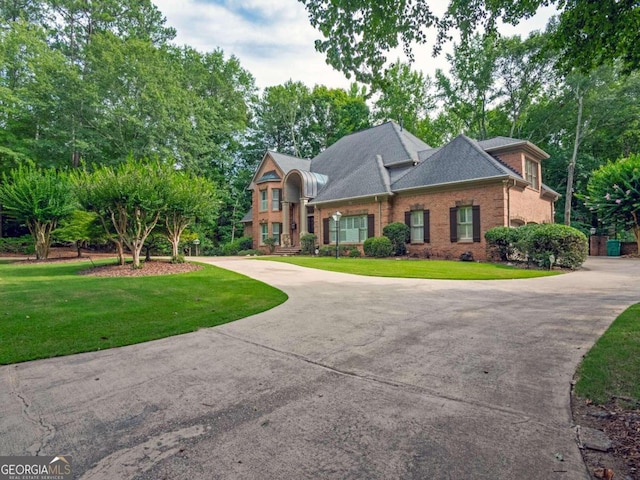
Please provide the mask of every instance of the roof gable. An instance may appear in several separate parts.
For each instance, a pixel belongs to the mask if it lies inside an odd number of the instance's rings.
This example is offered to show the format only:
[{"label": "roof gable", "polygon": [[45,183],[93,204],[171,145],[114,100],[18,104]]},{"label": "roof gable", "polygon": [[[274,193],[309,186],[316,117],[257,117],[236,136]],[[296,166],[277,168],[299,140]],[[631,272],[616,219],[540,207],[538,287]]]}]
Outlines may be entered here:
[{"label": "roof gable", "polygon": [[502,151],[512,151],[517,149],[525,151],[541,159],[546,159],[550,156],[544,151],[529,141],[502,136],[498,136],[493,138],[476,142],[480,147],[487,152],[492,153],[498,153]]},{"label": "roof gable", "polygon": [[379,195],[391,194],[390,181],[389,173],[382,163],[382,158],[379,156],[375,158],[368,158],[354,170],[342,177],[338,177],[333,182],[329,182],[310,203],[311,204],[339,200]]},{"label": "roof gable", "polygon": [[315,157],[311,162],[311,171],[321,173],[333,178],[342,178],[360,166],[379,156],[385,166],[390,167],[394,165],[419,162],[419,151],[431,149],[430,146],[393,122],[387,122],[372,128],[351,134],[342,138]]},{"label": "roof gable", "polygon": [[[254,185],[263,181],[268,181],[277,180],[282,178],[290,171],[294,169],[309,171],[311,162],[310,160],[279,153],[274,151],[268,150],[263,157],[254,174],[251,182],[248,188],[252,189]],[[259,179],[258,176],[260,175],[269,159],[271,159],[279,171],[270,170],[263,173]],[[276,179],[273,175],[279,177]]]},{"label": "roof gable", "polygon": [[398,190],[475,180],[484,178],[503,177],[508,176],[521,178],[521,176],[507,167],[487,153],[479,146],[477,142],[463,135],[459,135],[448,144],[439,149],[395,182],[392,186],[393,190]]}]

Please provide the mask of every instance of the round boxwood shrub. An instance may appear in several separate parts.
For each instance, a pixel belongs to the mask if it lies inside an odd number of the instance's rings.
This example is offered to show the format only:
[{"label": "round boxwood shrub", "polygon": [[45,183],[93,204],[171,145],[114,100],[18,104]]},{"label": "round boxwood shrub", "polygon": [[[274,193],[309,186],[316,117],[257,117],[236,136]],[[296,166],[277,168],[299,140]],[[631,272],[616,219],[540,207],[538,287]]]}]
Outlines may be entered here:
[{"label": "round boxwood shrub", "polygon": [[393,248],[392,253],[397,256],[405,255],[407,251],[406,245],[410,240],[410,229],[406,224],[399,222],[394,222],[387,225],[383,228],[383,235],[390,239]]},{"label": "round boxwood shrub", "polygon": [[361,257],[361,253],[359,249],[357,247],[353,247],[349,252],[348,256],[351,258],[357,258]]},{"label": "round boxwood shrub", "polygon": [[239,251],[244,250],[248,250],[253,248],[253,241],[252,237],[239,237],[233,241],[229,242],[224,245],[222,250],[224,255],[237,255]]},{"label": "round boxwood shrub", "polygon": [[335,247],[333,247],[329,245],[325,245],[320,247],[319,246],[319,250],[318,255],[324,257],[335,256]]},{"label": "round boxwood shrub", "polygon": [[487,254],[489,258],[496,259],[503,261],[507,261],[511,260],[514,254],[515,244],[518,238],[518,229],[507,227],[495,227],[485,231],[485,239],[487,243]]},{"label": "round boxwood shrub", "polygon": [[588,254],[588,241],[586,236],[575,228],[569,226],[556,224],[548,224],[536,225],[532,224],[517,228],[518,238],[515,244],[518,251],[541,266],[551,268],[550,258],[552,254],[554,258],[554,264],[573,269],[580,267],[586,259]]},{"label": "round boxwood shrub", "polygon": [[369,257],[382,258],[389,257],[393,252],[393,246],[390,239],[384,236],[382,237],[371,237],[365,240],[363,244],[364,254]]}]

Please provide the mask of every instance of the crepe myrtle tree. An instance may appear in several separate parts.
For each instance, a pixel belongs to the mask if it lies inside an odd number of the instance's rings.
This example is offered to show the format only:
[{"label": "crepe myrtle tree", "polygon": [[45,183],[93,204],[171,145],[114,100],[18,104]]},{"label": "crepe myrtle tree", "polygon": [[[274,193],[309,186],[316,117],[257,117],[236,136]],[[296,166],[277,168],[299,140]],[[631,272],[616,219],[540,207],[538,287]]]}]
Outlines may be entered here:
[{"label": "crepe myrtle tree", "polygon": [[76,203],[67,174],[53,169],[40,169],[31,164],[26,164],[3,174],[0,186],[0,203],[6,216],[26,225],[34,240],[37,259],[46,259],[50,253],[51,234],[61,220],[72,214],[76,207]]},{"label": "crepe myrtle tree", "polygon": [[588,195],[578,197],[583,199],[586,206],[592,211],[596,212],[599,220],[615,224],[621,224],[633,230],[640,252],[640,154],[636,154],[614,162],[609,162],[593,172],[587,186]]},{"label": "crepe myrtle tree", "polygon": [[116,233],[120,247],[125,246],[130,250],[133,258],[133,268],[141,268],[140,258],[142,249],[147,237],[156,226],[167,209],[168,190],[171,176],[176,173],[172,166],[156,160],[136,160],[131,157],[117,167],[101,166],[92,172],[82,171],[76,176],[76,189],[80,203],[87,211],[95,212],[101,219],[108,233],[112,226]]},{"label": "crepe myrtle tree", "polygon": [[189,175],[183,172],[176,171],[169,177],[167,185],[167,201],[166,208],[163,214],[164,220],[164,229],[168,240],[172,246],[172,262],[180,262],[179,247],[181,235],[187,227],[198,219],[214,215],[219,207],[219,203],[215,186],[211,181],[205,178]]}]

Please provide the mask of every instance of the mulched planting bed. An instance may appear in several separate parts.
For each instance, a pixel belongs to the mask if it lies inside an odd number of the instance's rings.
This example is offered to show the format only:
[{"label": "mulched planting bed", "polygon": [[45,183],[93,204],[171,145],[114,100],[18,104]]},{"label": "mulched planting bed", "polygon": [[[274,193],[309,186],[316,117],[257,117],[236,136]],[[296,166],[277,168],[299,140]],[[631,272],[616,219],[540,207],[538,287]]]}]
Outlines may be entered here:
[{"label": "mulched planting bed", "polygon": [[106,265],[94,267],[78,272],[81,274],[102,277],[135,277],[157,275],[163,275],[185,273],[202,269],[202,266],[191,263],[179,263],[173,264],[166,261],[147,261],[143,263],[142,268],[134,269],[131,264],[119,265]]},{"label": "mulched planting bed", "polygon": [[631,404],[624,399],[617,399],[605,405],[596,406],[584,399],[572,395],[572,406],[574,423],[583,427],[587,427],[602,431],[611,442],[611,448],[605,452],[586,448],[582,449],[583,458],[592,477],[599,479],[632,480],[640,479],[640,406]]}]

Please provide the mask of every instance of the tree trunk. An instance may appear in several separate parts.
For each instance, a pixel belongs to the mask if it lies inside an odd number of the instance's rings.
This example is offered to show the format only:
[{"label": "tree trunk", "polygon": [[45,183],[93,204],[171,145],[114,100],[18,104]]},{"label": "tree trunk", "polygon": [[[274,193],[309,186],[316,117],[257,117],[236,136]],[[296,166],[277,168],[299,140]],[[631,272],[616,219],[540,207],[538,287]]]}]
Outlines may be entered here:
[{"label": "tree trunk", "polygon": [[564,225],[570,225],[571,219],[571,209],[573,194],[573,189],[574,173],[580,141],[583,109],[583,103],[584,93],[578,90],[578,112],[576,126],[576,132],[572,157],[568,167],[568,173],[565,199],[564,218]]},{"label": "tree trunk", "polygon": [[123,242],[120,240],[113,240],[116,245],[118,256],[118,261],[119,265],[124,265],[125,263],[124,250]]},{"label": "tree trunk", "polygon": [[32,224],[29,222],[28,227],[34,239],[36,258],[38,260],[44,260],[48,258],[50,246],[50,235],[53,225],[49,223],[44,223],[36,222]]},{"label": "tree trunk", "polygon": [[177,259],[179,255],[178,249],[179,245],[179,236],[177,237],[174,235],[168,235],[167,237],[172,246],[172,261],[178,260]]},{"label": "tree trunk", "polygon": [[166,229],[167,233],[167,240],[171,243],[172,247],[172,261],[176,261],[179,256],[179,245],[181,236],[184,230],[188,225],[188,221],[180,220],[179,217],[173,216],[171,218],[167,215],[165,222]]}]

